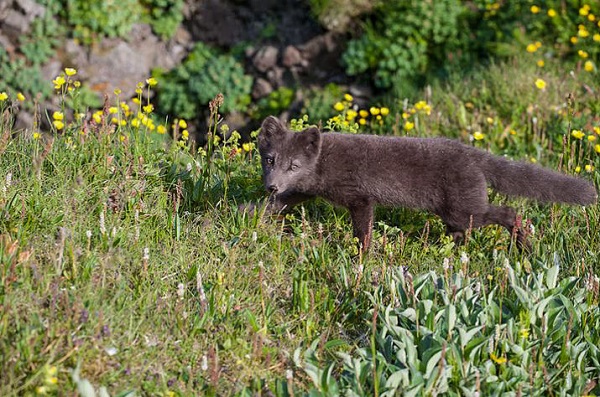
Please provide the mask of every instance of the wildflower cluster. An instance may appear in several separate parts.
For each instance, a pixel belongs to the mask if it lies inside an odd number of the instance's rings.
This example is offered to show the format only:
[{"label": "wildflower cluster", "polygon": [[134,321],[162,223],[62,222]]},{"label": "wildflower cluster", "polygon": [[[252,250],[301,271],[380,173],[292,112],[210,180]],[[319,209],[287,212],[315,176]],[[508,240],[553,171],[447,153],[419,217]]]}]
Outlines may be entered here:
[{"label": "wildflower cluster", "polygon": [[367,109],[360,109],[358,105],[353,103],[353,97],[349,94],[344,94],[344,100],[334,104],[333,108],[341,114],[332,117],[327,123],[327,128],[333,130],[342,130],[354,133],[358,132],[359,128],[365,126],[370,128],[383,126],[385,117],[391,113],[389,107],[380,107],[372,106]]},{"label": "wildflower cluster", "polygon": [[403,127],[406,132],[410,131],[418,126],[419,115],[423,115],[430,116],[432,108],[426,101],[422,100],[417,102],[411,107],[405,106],[405,109],[402,114],[403,123]]},{"label": "wildflower cluster", "polygon": [[[600,139],[600,126],[595,126],[587,133],[580,129],[575,129],[571,130],[570,136],[576,143],[581,148],[589,153],[589,157],[591,158],[593,153],[600,156],[600,143],[598,143]],[[596,169],[592,161],[582,167],[578,164],[575,168],[575,173],[580,173],[582,169],[589,173],[593,172]],[[587,148],[583,145],[586,140],[587,142]]]},{"label": "wildflower cluster", "polygon": [[[536,41],[526,45],[526,51],[531,54],[536,54],[536,65],[542,69],[545,65],[545,60],[537,55],[543,52],[545,56],[549,56],[556,50],[567,55],[574,54],[576,62],[582,62],[584,72],[595,72],[597,68],[596,63],[600,54],[600,19],[594,13],[590,4],[583,4],[578,10],[568,6],[553,8],[553,3],[549,1],[547,9],[542,8],[542,5],[535,4],[530,7],[530,11],[535,17],[544,19],[542,24],[534,24],[533,29],[539,30],[539,26],[552,26],[556,31],[554,37],[550,36],[549,40],[554,40],[547,51],[543,50],[543,45],[541,41]],[[534,83],[537,88],[541,90],[545,89],[546,84],[544,80],[538,78]],[[537,31],[540,36],[546,32]],[[577,30],[573,31],[576,25]]]},{"label": "wildflower cluster", "polygon": [[358,115],[357,106],[353,103],[354,99],[351,94],[346,93],[342,101],[336,102],[333,107],[339,114],[329,119],[326,124],[326,128],[333,131],[344,131],[354,133],[358,132],[358,126],[356,119]]},{"label": "wildflower cluster", "polygon": [[81,86],[81,82],[73,78],[77,74],[77,70],[73,68],[67,67],[64,71],[53,80],[52,81],[54,88],[63,98],[68,93],[72,93],[73,91]]},{"label": "wildflower cluster", "polygon": [[56,393],[57,386],[58,382],[57,373],[57,367],[53,366],[45,365],[42,370],[42,384],[35,388],[35,395],[47,395]]}]

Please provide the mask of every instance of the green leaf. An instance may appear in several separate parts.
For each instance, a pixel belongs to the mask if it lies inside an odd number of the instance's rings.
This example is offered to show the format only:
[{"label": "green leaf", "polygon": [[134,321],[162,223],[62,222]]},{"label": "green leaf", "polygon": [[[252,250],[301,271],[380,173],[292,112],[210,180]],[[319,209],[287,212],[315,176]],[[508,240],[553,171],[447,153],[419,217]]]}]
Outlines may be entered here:
[{"label": "green leaf", "polygon": [[556,288],[559,271],[560,269],[558,265],[556,265],[549,268],[546,273],[546,284],[549,289],[553,289]]}]

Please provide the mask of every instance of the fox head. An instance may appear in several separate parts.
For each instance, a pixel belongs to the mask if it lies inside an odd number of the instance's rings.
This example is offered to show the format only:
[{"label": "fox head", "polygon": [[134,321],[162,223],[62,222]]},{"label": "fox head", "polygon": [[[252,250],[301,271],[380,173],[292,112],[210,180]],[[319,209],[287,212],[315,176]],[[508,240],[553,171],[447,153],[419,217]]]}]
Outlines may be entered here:
[{"label": "fox head", "polygon": [[261,131],[258,137],[258,147],[262,160],[263,178],[266,190],[274,195],[293,192],[307,193],[316,181],[315,174],[321,147],[321,137],[318,128],[311,127],[300,132],[289,131],[276,117],[268,116],[262,124]]}]

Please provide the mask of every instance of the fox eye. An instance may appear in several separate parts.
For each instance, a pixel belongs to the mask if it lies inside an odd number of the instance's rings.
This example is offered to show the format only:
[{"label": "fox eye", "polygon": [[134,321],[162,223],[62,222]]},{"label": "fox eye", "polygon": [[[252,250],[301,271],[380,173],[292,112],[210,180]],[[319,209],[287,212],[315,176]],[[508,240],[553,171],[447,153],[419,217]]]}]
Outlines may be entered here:
[{"label": "fox eye", "polygon": [[295,164],[291,164],[290,169],[292,170],[290,171],[294,171],[298,170],[299,166]]}]

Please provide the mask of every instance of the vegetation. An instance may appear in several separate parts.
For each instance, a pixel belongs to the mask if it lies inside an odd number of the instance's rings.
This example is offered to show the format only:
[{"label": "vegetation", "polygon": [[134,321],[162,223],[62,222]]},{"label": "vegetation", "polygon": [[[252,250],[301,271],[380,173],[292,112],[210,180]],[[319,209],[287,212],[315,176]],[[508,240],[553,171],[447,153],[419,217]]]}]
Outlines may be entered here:
[{"label": "vegetation", "polygon": [[233,56],[221,54],[217,51],[202,43],[197,43],[193,50],[182,64],[163,76],[159,73],[156,74],[164,83],[159,91],[159,107],[168,114],[172,114],[189,119],[194,118],[207,107],[209,101],[219,93],[223,93],[224,99],[222,106],[223,112],[239,111],[244,112],[250,103],[250,96],[253,80],[251,76],[245,74],[243,67]]},{"label": "vegetation", "polygon": [[[498,226],[469,231],[464,245],[455,246],[440,221],[431,214],[403,209],[378,209],[372,247],[367,255],[357,250],[347,212],[319,199],[280,217],[264,216],[260,161],[254,142],[257,130],[246,140],[223,123],[220,112],[239,111],[258,117],[287,108],[296,94],[283,87],[255,105],[249,102],[251,79],[233,56],[199,43],[182,66],[139,83],[134,98],[125,98],[117,88],[101,106],[89,109],[89,94],[74,68],[67,68],[50,82],[40,78],[39,65],[56,47],[52,17],[34,27],[39,40],[23,38],[21,56],[16,61],[0,48],[0,353],[0,395],[116,395],[317,395],[501,395],[599,395],[599,293],[600,204],[584,207],[539,204],[492,194],[491,200],[516,207],[532,234],[530,253],[514,250],[509,235]],[[596,4],[511,2],[516,8],[503,8],[506,3],[471,2],[482,18],[480,47],[506,59],[492,59],[484,66],[473,62],[468,73],[447,67],[444,79],[429,79],[423,89],[392,79],[390,91],[365,103],[335,84],[309,93],[301,116],[290,123],[296,131],[317,122],[326,130],[414,136],[447,136],[517,160],[535,162],[600,184],[600,94],[596,88],[599,32]],[[436,10],[443,27],[437,41],[426,43],[421,73],[443,61],[446,48],[464,48],[462,23],[473,23],[472,15]],[[386,7],[404,7],[403,3],[354,1],[364,11],[376,6],[364,31],[378,34],[357,41],[388,39],[379,19]],[[204,113],[210,124],[202,147],[190,139],[188,119]],[[13,122],[23,109],[34,109],[36,122],[31,130],[16,131]],[[139,1],[142,8],[177,13],[178,1]],[[36,95],[52,96],[59,109],[48,113],[37,109]],[[310,1],[315,10],[331,10],[336,1]],[[363,69],[367,74],[383,67],[376,62]],[[409,18],[388,8],[388,18]],[[458,7],[456,2],[444,1],[438,7]],[[400,69],[387,69],[391,77]],[[246,211],[252,202],[258,210]]]},{"label": "vegetation", "polygon": [[[494,226],[471,232],[466,244],[457,248],[443,232],[443,225],[430,214],[400,209],[378,211],[372,250],[366,255],[357,252],[347,213],[322,201],[311,202],[278,220],[242,210],[245,204],[263,199],[258,156],[252,141],[246,142],[220,122],[217,111],[225,103],[219,94],[210,103],[210,132],[206,146],[197,149],[189,139],[185,119],[165,121],[145,99],[162,82],[154,78],[140,84],[135,101],[124,103],[118,90],[102,109],[79,116],[77,70],[67,69],[53,81],[62,109],[48,116],[56,133],[12,131],[11,120],[28,99],[1,91],[0,194],[0,269],[3,281],[0,290],[0,352],[3,377],[1,394],[39,395],[77,389],[86,397],[94,389],[114,395],[250,394],[270,390],[279,395],[354,393],[361,394],[492,393],[515,392],[541,394],[567,389],[574,393],[597,393],[597,317],[600,228],[598,205],[582,208],[556,205],[543,206],[510,199],[535,229],[529,255],[513,250],[506,232]],[[542,69],[525,58],[479,70],[471,79],[460,79],[422,93],[426,99],[355,108],[353,96],[344,94],[332,106],[337,115],[324,124],[325,128],[425,136],[448,135],[514,158],[535,161],[600,183],[598,94],[585,89],[593,75],[583,69],[564,79],[569,72],[549,63]],[[310,115],[291,124],[298,129],[310,122]]]}]

